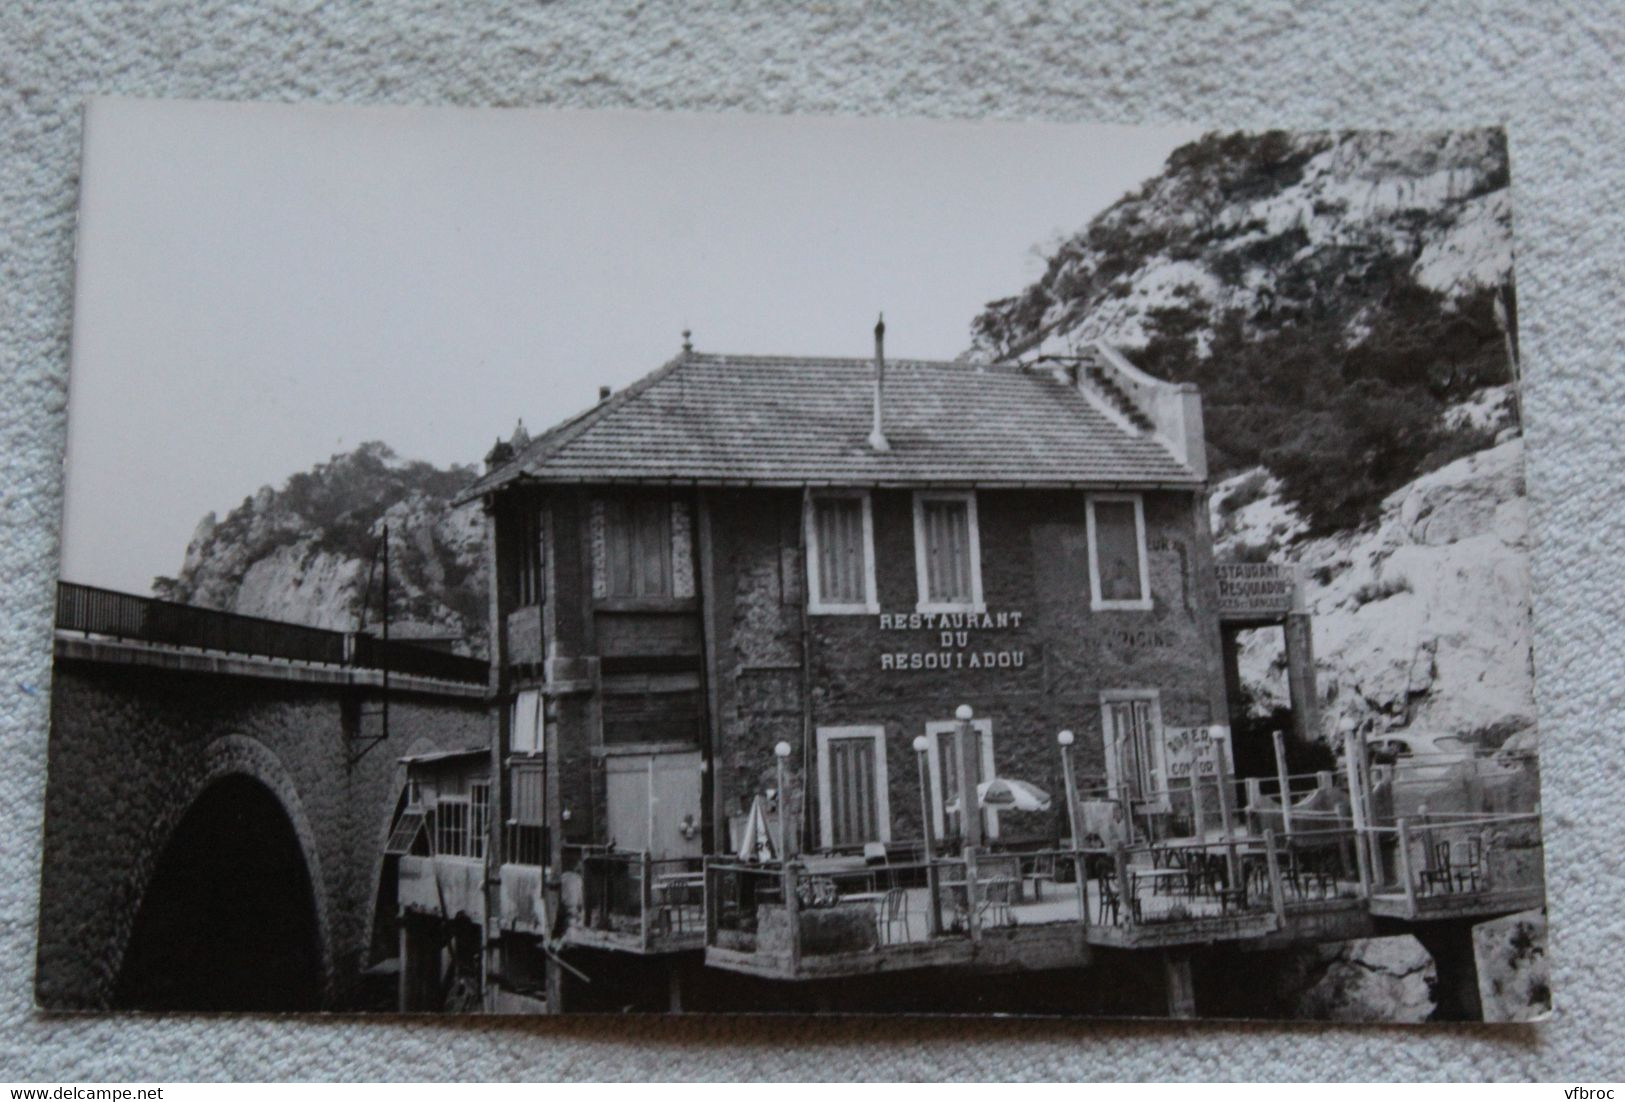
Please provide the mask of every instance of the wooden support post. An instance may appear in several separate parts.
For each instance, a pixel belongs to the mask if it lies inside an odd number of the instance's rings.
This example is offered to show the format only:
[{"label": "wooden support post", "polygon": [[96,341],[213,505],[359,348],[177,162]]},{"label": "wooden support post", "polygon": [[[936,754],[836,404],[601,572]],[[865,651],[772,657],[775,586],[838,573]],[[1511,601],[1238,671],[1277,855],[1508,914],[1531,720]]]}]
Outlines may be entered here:
[{"label": "wooden support post", "polygon": [[1293,832],[1292,813],[1292,798],[1290,788],[1290,777],[1285,748],[1285,737],[1283,731],[1277,730],[1272,733],[1272,737],[1279,790],[1279,797],[1282,808],[1282,831],[1289,840]]},{"label": "wooden support post", "polygon": [[781,881],[788,927],[788,940],[789,966],[792,976],[799,972],[801,956],[801,934],[799,916],[800,905],[796,890],[796,873],[787,860],[781,869]]},{"label": "wooden support post", "polygon": [[1372,893],[1371,876],[1366,845],[1367,837],[1364,802],[1361,793],[1361,778],[1357,758],[1356,742],[1358,737],[1353,729],[1345,732],[1344,742],[1345,762],[1354,832],[1354,846],[1360,881],[1362,898],[1369,900]]},{"label": "wooden support post", "polygon": [[1273,829],[1266,829],[1264,833],[1267,867],[1273,909],[1279,923],[1285,924],[1285,900],[1275,835]]},{"label": "wooden support post", "polygon": [[682,1013],[684,1009],[683,1004],[683,984],[681,955],[670,955],[668,959],[668,1013]]},{"label": "wooden support post", "polygon": [[1203,820],[1205,816],[1205,811],[1202,788],[1201,770],[1193,768],[1191,776],[1191,784],[1193,811],[1193,835],[1199,838],[1205,837]]},{"label": "wooden support post", "polygon": [[978,943],[981,939],[981,927],[977,896],[978,883],[977,856],[976,847],[967,845],[964,850],[966,899],[967,905],[967,924],[971,940]]},{"label": "wooden support post", "polygon": [[1088,915],[1087,864],[1080,852],[1083,838],[1082,821],[1082,812],[1072,757],[1073,733],[1069,730],[1063,730],[1058,736],[1062,765],[1071,841],[1070,845],[1079,904],[1079,924],[1086,929],[1089,923]]},{"label": "wooden support post", "polygon": [[1114,856],[1114,872],[1118,885],[1118,894],[1122,910],[1120,917],[1122,925],[1136,925],[1136,910],[1128,868],[1127,853],[1120,844],[1116,848]]},{"label": "wooden support post", "polygon": [[1191,1019],[1196,1017],[1194,986],[1190,957],[1188,953],[1164,950],[1162,954],[1167,993],[1168,1017],[1175,1019]]},{"label": "wooden support post", "polygon": [[704,944],[708,947],[716,944],[718,925],[718,892],[717,881],[721,878],[712,867],[710,855],[702,858],[703,886],[702,902],[705,915],[705,940]]},{"label": "wooden support post", "polygon": [[1408,914],[1414,917],[1417,912],[1417,902],[1416,883],[1412,871],[1412,865],[1410,853],[1410,835],[1408,820],[1400,817],[1397,822],[1398,846],[1398,874],[1402,879]]},{"label": "wooden support post", "polygon": [[1418,813],[1421,828],[1420,839],[1422,844],[1423,858],[1423,868],[1430,873],[1435,870],[1437,865],[1428,806],[1425,803],[1419,806]]},{"label": "wooden support post", "polygon": [[651,945],[651,927],[653,908],[652,861],[651,854],[646,850],[640,854],[640,908],[641,922],[640,927],[642,948],[646,953]]},{"label": "wooden support post", "polygon": [[1239,863],[1235,839],[1232,805],[1233,797],[1226,750],[1228,739],[1214,732],[1213,749],[1219,792],[1219,801],[1226,847],[1227,886],[1234,890],[1238,882]]},{"label": "wooden support post", "polygon": [[1250,826],[1254,814],[1263,815],[1263,798],[1261,784],[1261,779],[1256,777],[1249,777],[1244,779],[1244,789],[1246,797],[1246,804],[1243,809],[1243,821]]}]

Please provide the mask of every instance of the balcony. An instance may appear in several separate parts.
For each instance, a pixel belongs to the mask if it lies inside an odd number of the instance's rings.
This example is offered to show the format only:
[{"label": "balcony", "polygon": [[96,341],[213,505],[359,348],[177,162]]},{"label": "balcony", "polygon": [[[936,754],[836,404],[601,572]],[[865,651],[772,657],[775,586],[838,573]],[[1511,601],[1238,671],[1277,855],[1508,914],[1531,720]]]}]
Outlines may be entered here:
[{"label": "balcony", "polygon": [[703,868],[701,858],[654,859],[648,853],[591,846],[566,846],[564,896],[567,919],[566,941],[573,945],[646,955],[700,950],[704,946]]}]

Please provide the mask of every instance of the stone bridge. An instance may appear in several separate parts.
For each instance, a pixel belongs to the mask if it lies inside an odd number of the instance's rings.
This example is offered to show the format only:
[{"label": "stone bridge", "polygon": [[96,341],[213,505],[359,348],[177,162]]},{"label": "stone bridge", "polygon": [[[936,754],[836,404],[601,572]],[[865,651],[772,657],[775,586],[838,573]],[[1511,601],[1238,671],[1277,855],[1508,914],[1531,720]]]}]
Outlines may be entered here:
[{"label": "stone bridge", "polygon": [[394,876],[384,876],[389,829],[404,800],[403,754],[487,745],[485,690],[476,666],[448,655],[451,677],[390,672],[360,664],[354,636],[339,636],[335,662],[255,655],[64,628],[60,602],[52,692],[36,994],[44,1009],[315,1009],[393,1005],[393,979],[364,982],[369,968],[394,956]]}]

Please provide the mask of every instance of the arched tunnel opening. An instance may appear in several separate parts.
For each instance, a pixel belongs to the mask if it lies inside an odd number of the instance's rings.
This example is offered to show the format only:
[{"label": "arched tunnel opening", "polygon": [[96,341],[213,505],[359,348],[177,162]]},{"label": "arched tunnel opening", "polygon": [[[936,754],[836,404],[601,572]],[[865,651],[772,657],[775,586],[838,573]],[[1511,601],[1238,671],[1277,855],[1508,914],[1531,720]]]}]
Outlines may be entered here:
[{"label": "arched tunnel opening", "polygon": [[157,866],[136,918],[114,994],[114,1005],[124,1008],[176,1010],[300,1010],[320,1008],[322,991],[319,937],[310,877],[295,830],[276,797],[263,784],[244,776],[230,776],[211,785],[184,815]]}]

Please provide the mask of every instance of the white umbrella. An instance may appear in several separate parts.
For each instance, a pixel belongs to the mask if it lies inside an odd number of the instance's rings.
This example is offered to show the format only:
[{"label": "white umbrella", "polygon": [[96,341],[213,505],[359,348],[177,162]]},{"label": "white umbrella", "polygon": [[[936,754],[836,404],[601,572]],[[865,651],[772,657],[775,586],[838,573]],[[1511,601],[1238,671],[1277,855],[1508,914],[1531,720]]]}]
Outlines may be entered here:
[{"label": "white umbrella", "polygon": [[[1050,797],[1047,792],[1033,784],[1018,779],[997,777],[977,785],[978,803],[980,807],[1007,810],[1030,811],[1043,811],[1050,809]],[[956,798],[944,808],[951,813],[958,813],[960,801]]]}]

